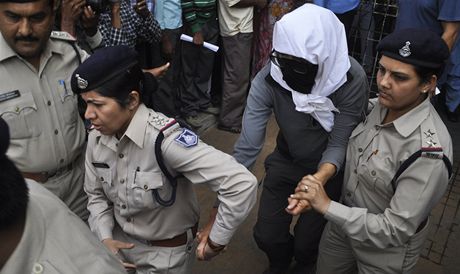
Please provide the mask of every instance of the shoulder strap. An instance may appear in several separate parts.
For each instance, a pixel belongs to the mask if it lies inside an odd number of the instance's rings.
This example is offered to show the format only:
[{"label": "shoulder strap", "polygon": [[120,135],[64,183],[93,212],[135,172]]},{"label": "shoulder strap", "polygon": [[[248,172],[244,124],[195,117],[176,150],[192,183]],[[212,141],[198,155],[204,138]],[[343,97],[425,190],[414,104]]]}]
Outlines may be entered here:
[{"label": "shoulder strap", "polygon": [[[393,189],[394,192],[396,192],[397,185],[397,181],[400,175],[413,163],[420,157],[422,156],[422,154],[423,150],[421,149],[414,153],[407,159],[404,161],[398,169],[391,182]],[[448,157],[444,154],[443,153],[442,159],[446,166],[448,173],[448,178],[451,178],[452,174],[452,165]]]},{"label": "shoulder strap", "polygon": [[155,141],[155,154],[157,162],[162,172],[165,176],[172,187],[171,195],[169,199],[165,200],[161,197],[156,189],[153,190],[152,193],[153,198],[162,206],[168,207],[174,204],[176,198],[177,184],[177,178],[179,177],[174,177],[169,171],[164,163],[164,160],[162,154],[161,146],[165,136],[163,132],[171,127],[168,126],[161,129]]}]

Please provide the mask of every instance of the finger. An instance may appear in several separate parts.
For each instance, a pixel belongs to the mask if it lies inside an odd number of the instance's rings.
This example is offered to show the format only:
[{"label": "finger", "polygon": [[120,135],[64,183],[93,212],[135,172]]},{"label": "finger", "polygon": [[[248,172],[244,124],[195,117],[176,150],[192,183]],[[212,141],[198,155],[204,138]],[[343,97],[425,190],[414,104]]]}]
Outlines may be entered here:
[{"label": "finger", "polygon": [[196,255],[199,260],[205,260],[204,247],[205,249],[206,242],[201,242],[198,246],[196,250]]},{"label": "finger", "polygon": [[134,245],[133,243],[129,243],[120,241],[114,241],[115,247],[119,249],[131,249],[135,246]]},{"label": "finger", "polygon": [[298,199],[288,198],[288,204],[287,209],[291,210],[295,208],[297,205],[299,201]]},{"label": "finger", "polygon": [[122,262],[122,266],[123,264],[124,268],[129,269],[135,269],[137,268],[136,265],[135,265],[131,263]]}]

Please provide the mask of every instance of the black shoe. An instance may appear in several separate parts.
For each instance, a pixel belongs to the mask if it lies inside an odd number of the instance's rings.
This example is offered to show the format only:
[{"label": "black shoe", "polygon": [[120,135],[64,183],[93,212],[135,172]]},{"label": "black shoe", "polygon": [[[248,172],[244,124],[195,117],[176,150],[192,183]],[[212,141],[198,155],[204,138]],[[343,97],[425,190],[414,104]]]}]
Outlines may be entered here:
[{"label": "black shoe", "polygon": [[458,116],[456,112],[455,111],[453,112],[450,111],[446,108],[445,112],[448,120],[451,122],[457,123],[458,121]]}]

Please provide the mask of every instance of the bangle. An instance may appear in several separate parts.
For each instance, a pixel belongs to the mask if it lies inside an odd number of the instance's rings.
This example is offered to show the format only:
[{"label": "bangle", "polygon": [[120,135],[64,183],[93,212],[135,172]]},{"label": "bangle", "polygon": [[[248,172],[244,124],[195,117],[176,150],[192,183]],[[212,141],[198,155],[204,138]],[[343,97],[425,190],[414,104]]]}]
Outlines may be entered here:
[{"label": "bangle", "polygon": [[223,250],[226,246],[224,245],[220,245],[214,243],[214,241],[213,243],[209,237],[208,236],[207,243],[209,247],[210,247],[212,251],[217,253]]}]

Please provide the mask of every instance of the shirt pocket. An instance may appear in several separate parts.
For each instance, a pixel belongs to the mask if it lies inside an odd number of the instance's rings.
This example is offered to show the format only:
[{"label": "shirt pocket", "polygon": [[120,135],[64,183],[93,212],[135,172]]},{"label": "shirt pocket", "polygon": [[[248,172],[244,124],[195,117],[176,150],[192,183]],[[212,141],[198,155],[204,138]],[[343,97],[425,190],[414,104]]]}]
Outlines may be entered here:
[{"label": "shirt pocket", "polygon": [[65,80],[65,77],[56,77],[53,83],[57,90],[55,91],[58,93],[62,106],[61,110],[59,111],[62,115],[64,122],[71,125],[75,123],[79,117],[77,105],[78,101],[77,95],[72,92],[69,79]]},{"label": "shirt pocket", "polygon": [[157,192],[160,197],[164,200],[169,199],[171,193],[171,189],[164,178],[162,173],[158,172],[144,172],[136,171],[132,185],[132,203],[135,207],[140,208],[155,208],[159,206],[159,204],[153,196],[154,192]]},{"label": "shirt pocket", "polygon": [[391,183],[392,178],[393,174],[391,166],[391,161],[387,156],[380,157],[377,155],[375,155],[368,161],[360,164],[360,173],[359,171],[360,179],[359,178],[360,183],[364,183],[368,189],[375,193],[379,196],[389,201],[393,195],[393,189]]},{"label": "shirt pocket", "polygon": [[113,180],[112,169],[110,168],[96,168],[97,177],[96,180],[98,180],[101,184],[104,192],[107,197],[113,202],[115,202],[117,198],[117,192],[115,187],[113,184]]},{"label": "shirt pocket", "polygon": [[6,101],[0,103],[0,116],[8,123],[10,132],[10,139],[25,139],[39,136],[42,133],[40,125],[40,118],[37,112],[37,106],[34,99],[32,94],[27,92],[25,93],[22,92],[20,97]]}]

